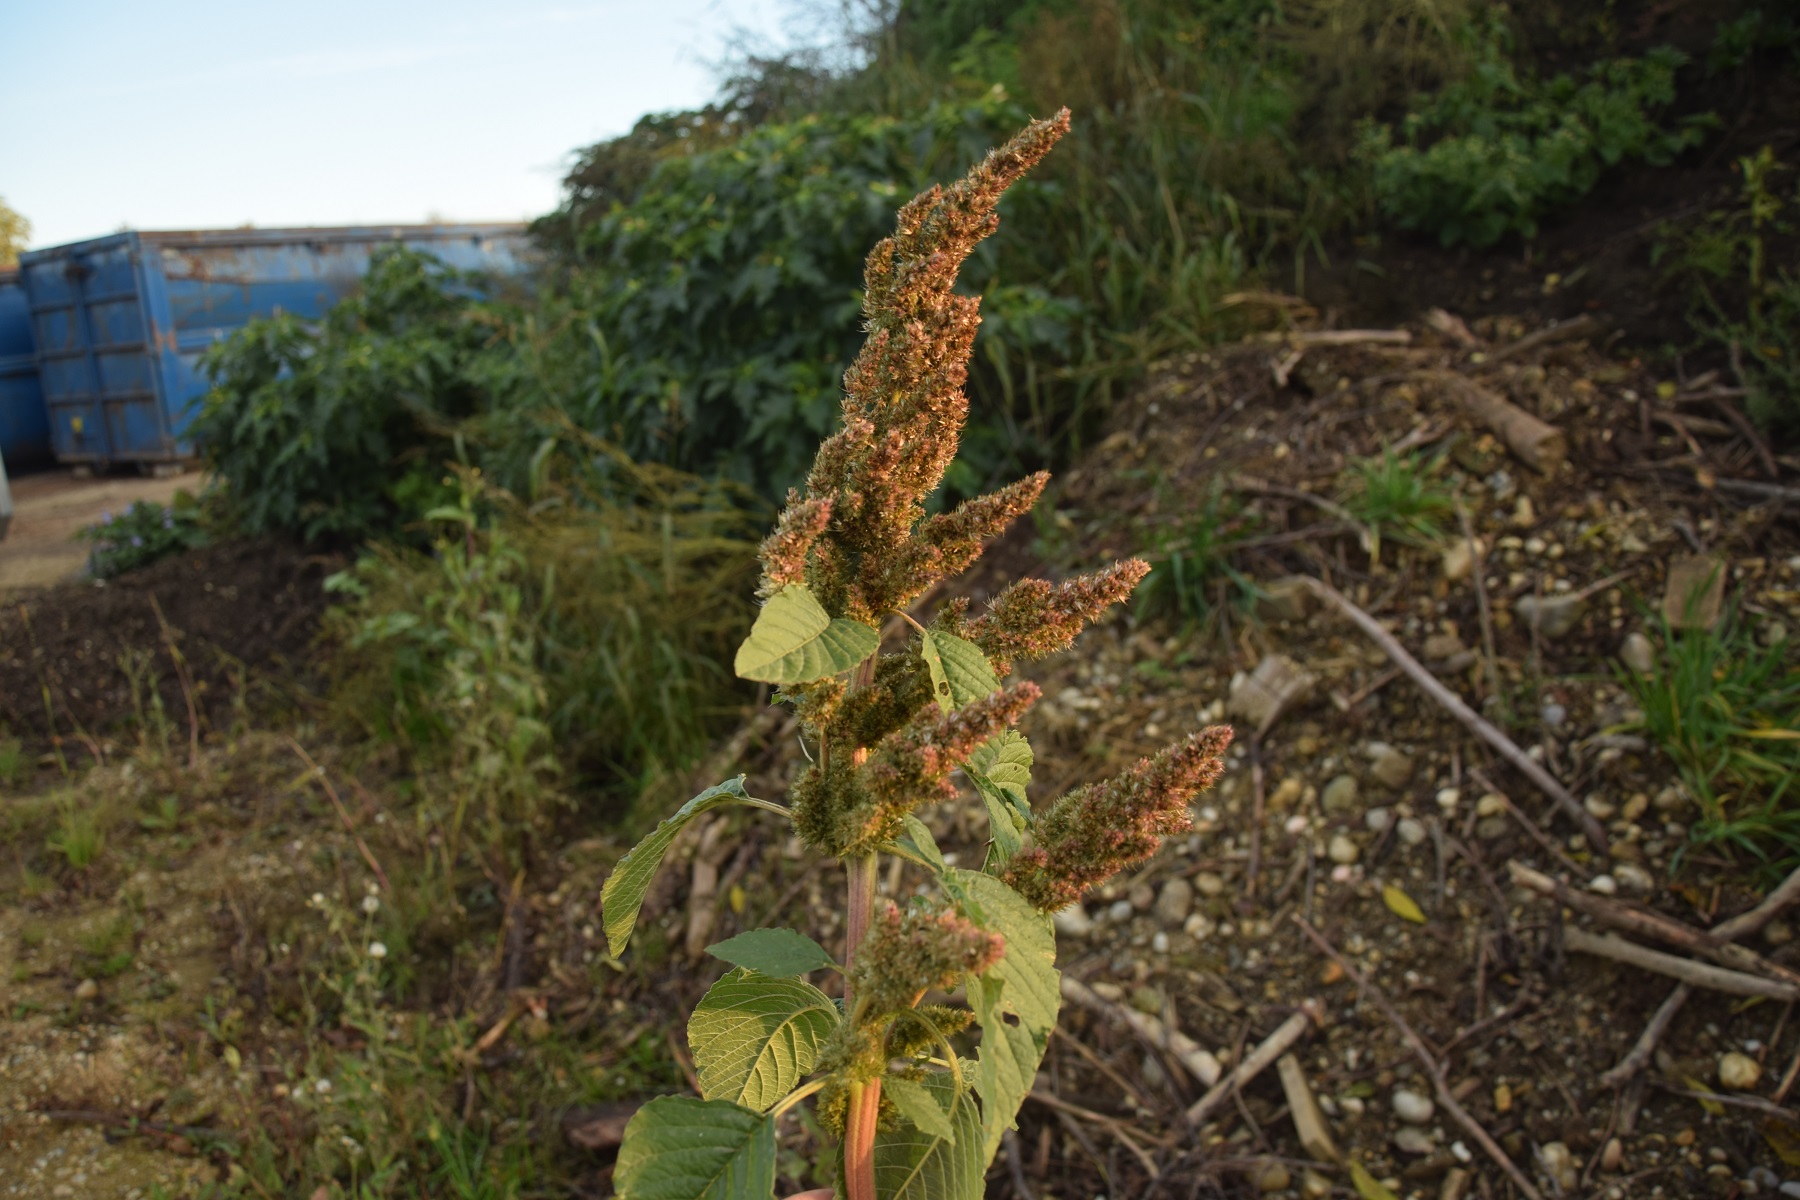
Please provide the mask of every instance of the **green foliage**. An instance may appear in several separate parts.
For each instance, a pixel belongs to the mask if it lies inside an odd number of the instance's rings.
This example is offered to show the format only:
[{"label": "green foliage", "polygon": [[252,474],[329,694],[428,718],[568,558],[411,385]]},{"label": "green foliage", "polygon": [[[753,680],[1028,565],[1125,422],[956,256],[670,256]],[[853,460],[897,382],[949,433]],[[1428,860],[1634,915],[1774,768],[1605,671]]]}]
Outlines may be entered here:
[{"label": "green foliage", "polygon": [[709,788],[692,798],[673,815],[663,821],[616,864],[603,886],[602,907],[609,954],[618,957],[628,943],[649,884],[668,849],[681,829],[698,815],[726,805],[745,802],[749,799],[743,788],[744,776]]},{"label": "green foliage", "polygon": [[688,1038],[702,1095],[709,1100],[726,1100],[757,1112],[765,1112],[787,1097],[815,1067],[820,1050],[842,1018],[836,1003],[816,988],[800,979],[769,977],[744,968],[727,973],[707,992],[689,1019]]},{"label": "green foliage", "polygon": [[25,756],[22,743],[18,738],[0,735],[0,787],[11,788],[20,787],[29,776],[30,765]]},{"label": "green foliage", "polygon": [[1642,727],[1671,760],[1702,813],[1690,830],[1696,843],[1734,847],[1761,861],[1772,878],[1791,869],[1800,856],[1800,665],[1790,638],[1759,647],[1752,624],[1740,615],[1724,619],[1716,630],[1691,630],[1678,634],[1664,627],[1661,653],[1654,669],[1643,676],[1621,670],[1619,676],[1643,713]]},{"label": "green foliage", "polygon": [[620,1200],[759,1200],[773,1196],[776,1163],[774,1121],[729,1102],[670,1096],[652,1100],[630,1118],[612,1181]]},{"label": "green foliage", "polygon": [[946,632],[920,629],[920,655],[930,675],[934,695],[941,710],[947,713],[991,694],[1000,688],[1001,684],[991,665],[978,646],[968,640]]},{"label": "green foliage", "polygon": [[363,539],[419,518],[443,496],[443,464],[454,456],[453,427],[484,409],[488,399],[474,383],[474,362],[495,335],[493,319],[467,288],[469,281],[424,254],[397,246],[377,250],[360,290],[332,308],[316,325],[287,314],[256,319],[209,351],[202,365],[212,384],[189,429],[203,451],[209,469],[231,497],[237,519],[249,533],[283,533],[310,540],[329,535]]},{"label": "green foliage", "polygon": [[110,579],[176,554],[205,545],[210,539],[198,504],[189,493],[180,490],[169,507],[140,499],[116,517],[110,512],[103,513],[100,522],[83,528],[76,536],[92,545],[88,569],[95,578]]},{"label": "green foliage", "polygon": [[1425,461],[1418,453],[1396,455],[1384,448],[1380,455],[1352,463],[1350,484],[1342,500],[1344,507],[1370,532],[1370,557],[1378,559],[1382,539],[1426,546],[1441,541],[1445,534],[1440,521],[1455,511],[1454,494],[1433,477],[1438,463]]},{"label": "green foliage", "polygon": [[778,683],[804,683],[846,671],[873,653],[880,641],[877,633],[859,622],[829,616],[807,587],[794,583],[769,598],[737,652],[734,667],[740,678]]},{"label": "green foliage", "polygon": [[837,966],[834,959],[814,940],[798,931],[783,929],[751,930],[707,948],[707,953],[724,961],[774,979],[783,979]]},{"label": "green foliage", "polygon": [[1508,234],[1534,236],[1543,217],[1591,192],[1604,169],[1630,159],[1662,166],[1701,141],[1712,120],[1689,117],[1669,125],[1660,116],[1674,102],[1676,73],[1686,58],[1669,47],[1654,49],[1641,59],[1620,58],[1597,64],[1581,79],[1565,74],[1546,80],[1519,77],[1497,37],[1472,74],[1412,109],[1402,123],[1399,143],[1390,125],[1367,124],[1357,152],[1372,171],[1375,198],[1384,215],[1402,227],[1434,236],[1445,245],[1489,246]]},{"label": "green foliage", "polygon": [[1209,620],[1225,595],[1245,604],[1254,596],[1253,582],[1233,565],[1233,555],[1255,523],[1253,514],[1245,514],[1236,499],[1217,481],[1207,491],[1199,509],[1154,532],[1146,552],[1153,567],[1137,597],[1140,612],[1169,614],[1184,621],[1201,622]]},{"label": "green foliage", "polygon": [[106,831],[99,812],[95,807],[82,805],[73,800],[66,800],[60,807],[55,828],[45,840],[46,849],[64,859],[69,867],[79,871],[92,866],[105,850]]},{"label": "green foliage", "polygon": [[[877,1133],[874,1148],[874,1170],[877,1192],[885,1200],[979,1200],[983,1193],[986,1162],[981,1149],[983,1119],[971,1097],[958,1094],[946,1075],[936,1073],[917,1086],[928,1093],[923,1103],[941,1114],[948,1107],[948,1132],[932,1132],[917,1123]],[[912,1111],[919,1112],[922,1105],[912,1105]]]}]

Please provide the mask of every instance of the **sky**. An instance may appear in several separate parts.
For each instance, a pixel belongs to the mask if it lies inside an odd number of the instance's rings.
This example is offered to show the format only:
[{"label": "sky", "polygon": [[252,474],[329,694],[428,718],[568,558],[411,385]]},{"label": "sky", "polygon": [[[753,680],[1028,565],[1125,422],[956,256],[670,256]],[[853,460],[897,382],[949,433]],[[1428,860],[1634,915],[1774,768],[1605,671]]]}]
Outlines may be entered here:
[{"label": "sky", "polygon": [[431,0],[319,0],[281,4],[253,0],[0,0],[0,197],[31,221],[33,249],[120,230],[528,219],[555,207],[562,170],[574,149],[628,130],[643,113],[696,106],[713,96],[716,64],[733,36],[748,35],[766,47],[785,43],[783,0]]}]

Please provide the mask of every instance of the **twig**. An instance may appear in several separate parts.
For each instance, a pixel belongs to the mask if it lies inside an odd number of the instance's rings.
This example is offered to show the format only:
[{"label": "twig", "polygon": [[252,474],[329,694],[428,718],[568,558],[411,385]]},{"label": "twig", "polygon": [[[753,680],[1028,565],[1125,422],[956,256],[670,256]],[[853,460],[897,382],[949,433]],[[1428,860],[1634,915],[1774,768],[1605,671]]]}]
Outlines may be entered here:
[{"label": "twig", "polygon": [[1286,343],[1299,346],[1374,344],[1408,345],[1412,340],[1412,334],[1406,330],[1353,329],[1349,330],[1328,330],[1297,332],[1273,332],[1262,335],[1263,342]]},{"label": "twig", "polygon": [[1755,481],[1721,478],[1714,481],[1713,487],[1717,490],[1754,496],[1789,503],[1800,503],[1800,489],[1756,482]]},{"label": "twig", "polygon": [[1153,1045],[1170,1053],[1202,1086],[1210,1087],[1218,1082],[1223,1068],[1216,1056],[1182,1033],[1168,1028],[1154,1017],[1108,1001],[1071,975],[1063,974],[1059,990],[1065,999],[1124,1024]]},{"label": "twig", "polygon": [[1283,1055],[1312,1027],[1318,1023],[1320,1011],[1315,1001],[1307,1001],[1250,1053],[1242,1058],[1234,1069],[1186,1110],[1187,1119],[1197,1125],[1203,1122],[1213,1111],[1236,1091],[1254,1079]]},{"label": "twig", "polygon": [[1154,1160],[1126,1134],[1123,1122],[1115,1118],[1078,1106],[1046,1092],[1035,1090],[1028,1093],[1029,1098],[1068,1116],[1081,1118],[1104,1127],[1136,1156],[1145,1167],[1153,1180],[1162,1173]]},{"label": "twig", "polygon": [[[1009,1129],[1002,1133],[1002,1143],[1005,1153],[1015,1197],[1019,1200],[1036,1200],[1034,1193],[1026,1181],[1016,1131]],[[827,1191],[826,1200],[830,1198],[831,1192]]]},{"label": "twig", "polygon": [[1774,1099],[1778,1104],[1784,1101],[1788,1093],[1795,1083],[1796,1076],[1800,1074],[1800,1048],[1797,1047],[1795,1055],[1778,1086]]},{"label": "twig", "polygon": [[1741,996],[1767,996],[1786,1001],[1800,998],[1800,987],[1710,965],[1643,947],[1612,934],[1595,935],[1576,927],[1569,927],[1563,932],[1568,949],[1626,963],[1707,989]]},{"label": "twig", "polygon": [[1583,314],[1564,322],[1536,331],[1488,353],[1483,365],[1497,363],[1563,341],[1574,340],[1590,336],[1603,328],[1601,322],[1589,315]]},{"label": "twig", "polygon": [[180,1137],[191,1139],[227,1140],[229,1135],[224,1131],[208,1127],[144,1120],[132,1116],[112,1114],[89,1110],[39,1110],[39,1115],[51,1120],[110,1126],[132,1133],[143,1132],[169,1137]]},{"label": "twig", "polygon": [[1759,931],[1790,905],[1800,900],[1800,868],[1797,868],[1773,891],[1753,909],[1720,923],[1710,931],[1713,936],[1723,941],[1736,941]]},{"label": "twig", "polygon": [[1692,984],[1684,982],[1677,984],[1661,1004],[1630,1051],[1612,1068],[1598,1079],[1602,1086],[1617,1088],[1630,1081],[1648,1064],[1661,1037],[1692,993]]},{"label": "twig", "polygon": [[1537,894],[1553,898],[1560,904],[1585,913],[1626,932],[1656,939],[1738,970],[1763,975],[1800,986],[1800,973],[1771,961],[1742,945],[1719,942],[1714,936],[1658,913],[1635,908],[1603,896],[1574,890],[1563,883],[1513,860],[1507,864],[1513,882]]},{"label": "twig", "polygon": [[1741,410],[1726,398],[1713,397],[1713,406],[1752,448],[1770,480],[1779,479],[1780,473],[1770,448]]},{"label": "twig", "polygon": [[1407,651],[1380,623],[1325,582],[1309,576],[1300,576],[1315,593],[1346,615],[1390,657],[1424,692],[1490,745],[1561,806],[1582,829],[1589,843],[1602,855],[1609,853],[1605,830],[1572,794],[1505,734],[1474,711]]},{"label": "twig", "polygon": [[1243,899],[1249,911],[1254,909],[1261,861],[1262,839],[1266,803],[1265,778],[1261,749],[1261,729],[1254,731],[1248,741],[1252,772],[1253,809]]},{"label": "twig", "polygon": [[1342,968],[1364,994],[1371,998],[1407,1043],[1426,1070],[1440,1102],[1490,1158],[1503,1169],[1521,1193],[1532,1200],[1543,1200],[1542,1195],[1490,1135],[1463,1107],[1452,1091],[1441,1066],[1418,1034],[1405,1020],[1380,989],[1374,985],[1321,934],[1308,923],[1296,917],[1295,921],[1302,933]]},{"label": "twig", "polygon": [[1676,1087],[1658,1080],[1652,1080],[1653,1085],[1669,1094],[1702,1101],[1749,1109],[1779,1118],[1791,1124],[1800,1124],[1800,1113],[1757,1096],[1723,1092],[1699,1091]]},{"label": "twig", "polygon": [[385,872],[358,832],[346,808],[324,769],[316,762],[292,736],[285,736],[288,745],[319,780],[345,828],[352,838],[366,864],[371,868],[381,885],[384,893],[391,893],[392,889]]}]

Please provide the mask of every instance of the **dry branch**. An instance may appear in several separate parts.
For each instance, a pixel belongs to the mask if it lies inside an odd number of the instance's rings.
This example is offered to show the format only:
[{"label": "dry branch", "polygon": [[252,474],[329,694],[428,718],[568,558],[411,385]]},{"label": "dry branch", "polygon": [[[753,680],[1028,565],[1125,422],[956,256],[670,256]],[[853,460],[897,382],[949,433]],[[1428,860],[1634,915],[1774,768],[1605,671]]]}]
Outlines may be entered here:
[{"label": "dry branch", "polygon": [[1567,946],[1573,950],[1626,963],[1706,989],[1742,996],[1766,996],[1785,1001],[1800,1000],[1800,987],[1710,965],[1643,947],[1612,934],[1595,935],[1571,926],[1563,932]]},{"label": "dry branch", "polygon": [[1350,618],[1427,694],[1505,758],[1552,799],[1579,825],[1591,846],[1602,855],[1609,853],[1608,840],[1602,826],[1567,789],[1496,727],[1484,719],[1404,649],[1396,639],[1371,616],[1328,584],[1311,577],[1301,576],[1316,594]]},{"label": "dry branch", "polygon": [[1171,1053],[1202,1086],[1210,1087],[1217,1083],[1224,1069],[1213,1054],[1180,1032],[1171,1030],[1155,1018],[1106,1000],[1082,982],[1064,973],[1059,990],[1065,999],[1120,1022],[1154,1045]]},{"label": "dry branch", "polygon": [[1238,1090],[1253,1080],[1289,1050],[1319,1019],[1319,1010],[1315,1002],[1308,1001],[1262,1042],[1231,1071],[1186,1111],[1188,1120],[1198,1125]]},{"label": "dry branch", "polygon": [[1501,437],[1513,453],[1530,467],[1543,474],[1552,473],[1567,457],[1567,444],[1561,431],[1489,389],[1460,375],[1444,371],[1421,372],[1420,378],[1444,388],[1461,408]]},{"label": "dry branch", "polygon": [[1488,353],[1485,359],[1486,364],[1496,363],[1534,351],[1559,342],[1585,338],[1601,331],[1603,324],[1591,315],[1583,314],[1564,322],[1541,329]]}]

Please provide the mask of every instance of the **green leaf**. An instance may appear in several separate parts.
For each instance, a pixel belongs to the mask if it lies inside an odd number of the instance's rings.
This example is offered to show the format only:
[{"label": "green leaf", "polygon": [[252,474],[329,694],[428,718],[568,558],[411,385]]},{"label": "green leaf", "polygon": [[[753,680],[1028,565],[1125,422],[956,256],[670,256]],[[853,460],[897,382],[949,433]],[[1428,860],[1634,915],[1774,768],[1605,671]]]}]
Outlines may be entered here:
[{"label": "green leaf", "polygon": [[786,929],[762,929],[746,932],[709,947],[706,952],[724,961],[774,979],[783,979],[837,966],[835,960],[813,939],[797,931]]},{"label": "green leaf", "polygon": [[995,860],[1004,861],[1016,854],[1022,846],[1022,835],[1030,826],[1030,809],[1026,794],[1033,758],[1031,747],[1023,735],[1014,730],[1006,730],[977,749],[964,766],[964,772],[976,788],[988,812]]},{"label": "green leaf", "polygon": [[930,865],[941,874],[945,868],[943,857],[929,828],[915,815],[907,814],[904,819],[904,839],[901,844],[903,848],[910,848],[919,860]]},{"label": "green leaf", "polygon": [[985,1166],[980,1156],[982,1122],[971,1096],[954,1097],[954,1083],[947,1074],[933,1074],[919,1087],[937,1095],[931,1102],[949,1108],[953,1138],[937,1136],[917,1127],[877,1132],[874,1150],[875,1193],[885,1200],[979,1200],[983,1193]]},{"label": "green leaf", "polygon": [[877,651],[879,632],[863,624],[843,618],[832,619],[805,585],[790,584],[771,597],[760,611],[749,635],[738,649],[733,667],[740,678],[773,683],[804,683],[849,670]]},{"label": "green leaf", "polygon": [[1004,957],[981,976],[965,980],[969,1002],[983,1031],[972,1077],[983,1106],[983,1165],[992,1161],[1004,1131],[1013,1126],[1018,1111],[1035,1078],[1060,1009],[1060,977],[1054,965],[1055,943],[1052,923],[999,879],[976,872],[958,870],[951,874],[952,890],[967,917],[983,928],[1003,934],[1007,943]]},{"label": "green leaf", "polygon": [[1394,1193],[1384,1185],[1359,1163],[1352,1161],[1349,1168],[1352,1183],[1362,1200],[1398,1200]]},{"label": "green leaf", "polygon": [[943,1105],[924,1084],[902,1076],[890,1075],[883,1078],[882,1092],[903,1117],[923,1133],[953,1143],[955,1139],[951,1120]]},{"label": "green leaf", "polygon": [[741,969],[728,973],[712,986],[689,1019],[688,1038],[702,1094],[709,1099],[727,1100],[764,1112],[789,1094],[814,1067],[820,1045],[830,1036],[841,1018],[836,1003],[812,985],[797,979],[774,979]]},{"label": "green leaf", "polygon": [[744,786],[745,776],[741,775],[694,796],[672,816],[664,820],[617,863],[602,888],[603,922],[610,954],[616,958],[627,945],[651,879],[677,834],[693,818],[715,808],[748,800]]},{"label": "green leaf", "polygon": [[619,1200],[761,1200],[773,1196],[776,1169],[774,1120],[728,1102],[672,1096],[653,1099],[635,1113],[627,1124],[612,1181]]},{"label": "green leaf", "polygon": [[1383,887],[1382,894],[1384,903],[1391,912],[1407,921],[1420,924],[1426,923],[1426,918],[1416,902],[1402,889],[1396,885],[1388,884]]},{"label": "green leaf", "polygon": [[1000,687],[1000,681],[987,657],[973,642],[945,632],[922,631],[921,653],[931,674],[934,691],[943,710],[947,712],[988,696]]}]

